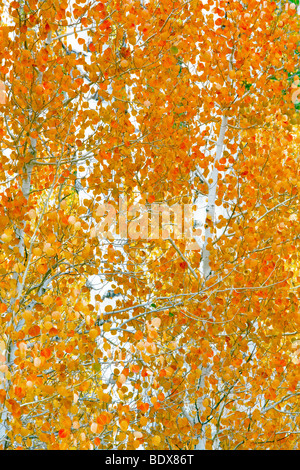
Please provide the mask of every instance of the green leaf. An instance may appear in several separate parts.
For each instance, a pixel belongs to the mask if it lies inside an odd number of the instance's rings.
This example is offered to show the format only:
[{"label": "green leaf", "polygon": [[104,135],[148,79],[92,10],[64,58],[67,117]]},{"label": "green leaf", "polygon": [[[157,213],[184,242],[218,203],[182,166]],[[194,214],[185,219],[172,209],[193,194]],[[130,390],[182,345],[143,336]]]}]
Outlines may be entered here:
[{"label": "green leaf", "polygon": [[252,84],[250,83],[246,83],[248,82],[244,81],[243,84],[245,88],[247,91],[251,88]]},{"label": "green leaf", "polygon": [[93,366],[92,366],[95,372],[99,372],[101,368],[100,364],[98,363],[94,363]]},{"label": "green leaf", "polygon": [[175,55],[178,53],[178,48],[176,46],[172,46],[171,49],[171,53]]}]

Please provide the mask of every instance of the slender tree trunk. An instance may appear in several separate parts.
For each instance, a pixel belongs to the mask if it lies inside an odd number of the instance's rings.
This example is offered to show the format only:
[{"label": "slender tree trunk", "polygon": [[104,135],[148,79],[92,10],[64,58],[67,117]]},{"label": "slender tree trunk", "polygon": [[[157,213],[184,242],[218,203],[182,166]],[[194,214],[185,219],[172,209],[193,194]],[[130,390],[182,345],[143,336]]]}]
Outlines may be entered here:
[{"label": "slender tree trunk", "polygon": [[215,207],[217,191],[218,179],[218,170],[217,165],[223,153],[224,142],[225,132],[226,134],[228,120],[227,116],[223,116],[222,119],[219,135],[216,147],[216,154],[212,171],[209,180],[208,203],[206,209],[205,237],[202,260],[203,264],[203,270],[204,278],[206,279],[212,274],[211,263],[211,256],[210,251],[207,246],[209,241],[212,241],[213,235],[213,230],[215,215]]}]

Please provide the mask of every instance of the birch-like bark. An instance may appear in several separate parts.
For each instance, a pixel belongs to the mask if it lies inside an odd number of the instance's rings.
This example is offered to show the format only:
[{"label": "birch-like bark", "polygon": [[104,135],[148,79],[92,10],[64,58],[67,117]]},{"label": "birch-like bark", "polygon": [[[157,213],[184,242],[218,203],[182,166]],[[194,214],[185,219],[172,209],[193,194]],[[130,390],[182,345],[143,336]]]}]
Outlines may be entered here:
[{"label": "birch-like bark", "polygon": [[[198,441],[195,446],[195,450],[207,450],[207,438],[205,434],[207,424],[202,424],[200,420],[200,417],[205,410],[203,402],[207,395],[202,395],[197,401],[195,406],[197,414],[193,420],[193,426],[194,425],[201,423],[201,430],[197,437]],[[200,381],[199,379],[198,389],[204,389],[205,385],[205,379],[210,373],[213,367],[209,365],[201,370],[201,374]]]},{"label": "birch-like bark", "polygon": [[[29,150],[32,155],[32,160],[23,166],[22,194],[27,201],[29,197],[31,189],[31,182],[32,172],[36,155],[36,150],[37,140],[34,138],[30,138],[30,148]],[[10,304],[8,310],[12,315],[8,326],[17,331],[23,326],[24,319],[19,320],[15,316],[15,303],[21,296],[23,287],[23,283],[18,273],[14,273],[13,277],[16,281],[16,289],[15,296],[10,299]],[[1,413],[0,432],[0,444],[2,444],[4,450],[8,448],[9,444],[8,434],[10,426],[10,414],[5,405]],[[6,361],[9,371],[11,371],[15,360],[16,345],[15,341],[8,337],[6,348]],[[19,252],[23,259],[25,259],[25,250],[24,229],[26,224],[26,220],[21,223],[21,228],[15,227],[16,234],[19,239],[18,248]],[[10,379],[6,380],[3,376],[3,387],[8,391],[10,387]],[[49,32],[45,43],[47,46],[51,41],[51,32]],[[39,77],[39,81],[42,82],[42,72]]]},{"label": "birch-like bark", "polygon": [[204,278],[206,279],[212,274],[211,265],[211,253],[207,247],[209,240],[212,240],[213,236],[213,230],[212,228],[214,224],[215,214],[216,197],[217,193],[218,175],[218,170],[217,165],[219,161],[223,154],[224,143],[224,139],[227,128],[228,122],[228,117],[223,115],[222,119],[219,135],[216,146],[216,154],[213,167],[212,172],[208,181],[209,186],[208,189],[208,201],[206,209],[205,239],[203,249],[202,256],[203,270]]},{"label": "birch-like bark", "polygon": [[[208,195],[206,209],[205,233],[204,233],[205,237],[202,252],[202,272],[205,280],[209,278],[212,274],[211,261],[211,253],[208,247],[208,242],[213,239],[215,218],[216,205],[217,189],[219,172],[218,168],[218,164],[223,154],[224,144],[224,140],[228,124],[228,117],[223,115],[218,138],[216,144],[216,153],[212,169],[208,177],[204,178],[201,173],[197,174],[205,183],[208,189]],[[187,410],[182,410],[192,426],[194,426],[200,423],[200,417],[204,409],[203,405],[204,395],[197,400],[195,405],[197,414],[193,419],[191,415],[188,416]],[[203,424],[201,428],[201,432],[197,435],[198,442],[194,450],[205,450],[207,447],[207,440],[205,436],[205,425]],[[211,366],[207,366],[201,370],[201,375],[198,386],[199,389],[204,389],[205,383],[205,378],[211,373]]]},{"label": "birch-like bark", "polygon": [[[12,328],[18,331],[22,325],[14,315],[15,300],[21,295],[22,283],[19,278],[19,274],[15,273],[13,277],[16,281],[16,297],[11,298],[8,312],[10,311],[12,315],[10,322]],[[8,446],[9,442],[7,438],[7,434],[9,430],[9,426],[10,414],[5,406],[1,414],[0,431],[0,443],[3,443],[3,447],[5,450]],[[25,173],[22,185],[22,193],[27,201],[30,193],[32,166],[30,163],[24,167]],[[6,352],[7,365],[10,372],[14,362],[16,347],[15,341],[9,338],[7,343]],[[21,255],[24,259],[25,252],[24,235],[24,227],[20,228],[21,229],[16,228],[16,233],[19,239],[18,248]],[[9,391],[10,386],[10,381],[6,379],[6,384],[3,376],[4,388]],[[35,147],[31,149],[35,151]]]}]

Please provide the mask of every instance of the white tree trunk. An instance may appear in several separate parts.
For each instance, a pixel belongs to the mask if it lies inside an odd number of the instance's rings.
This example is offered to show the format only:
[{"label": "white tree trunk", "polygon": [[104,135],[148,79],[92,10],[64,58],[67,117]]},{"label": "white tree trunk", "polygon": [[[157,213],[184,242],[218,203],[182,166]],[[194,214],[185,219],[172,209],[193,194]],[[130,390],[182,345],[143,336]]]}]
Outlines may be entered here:
[{"label": "white tree trunk", "polygon": [[[227,129],[228,117],[223,115],[220,130],[216,147],[216,154],[211,174],[208,179],[208,201],[206,209],[206,218],[211,220],[210,221],[213,227],[214,224],[215,214],[215,207],[217,191],[218,177],[218,173],[217,165],[219,161],[223,154],[224,140],[225,134]],[[205,231],[205,238],[202,255],[203,270],[204,278],[206,279],[212,274],[211,265],[211,256],[210,252],[207,248],[208,241],[213,238],[213,232],[210,224],[206,224]]]},{"label": "white tree trunk", "polygon": [[[223,154],[224,140],[228,124],[228,117],[223,115],[218,138],[216,144],[216,152],[212,168],[209,177],[205,178],[201,175],[201,171],[199,168],[196,173],[204,181],[208,188],[208,193],[205,214],[206,219],[204,235],[204,241],[202,249],[202,272],[204,279],[208,279],[212,275],[211,260],[211,253],[207,246],[210,239],[213,240],[214,231],[213,229],[215,221],[216,201],[217,193],[218,177],[219,173],[218,166],[219,161]],[[207,447],[207,440],[205,436],[205,425],[202,425],[201,433],[197,435],[198,442],[194,450],[205,450]],[[199,387],[203,389],[205,384],[205,378],[211,373],[211,366],[208,366],[202,369],[200,378]],[[186,408],[183,411],[192,426],[199,423],[198,417],[193,417]],[[204,409],[203,405],[204,395],[197,400],[196,407],[200,415]],[[198,214],[203,217],[203,197],[201,197],[197,200],[198,210]],[[200,220],[198,225],[202,225],[203,220]],[[207,223],[208,219],[211,223]]]}]

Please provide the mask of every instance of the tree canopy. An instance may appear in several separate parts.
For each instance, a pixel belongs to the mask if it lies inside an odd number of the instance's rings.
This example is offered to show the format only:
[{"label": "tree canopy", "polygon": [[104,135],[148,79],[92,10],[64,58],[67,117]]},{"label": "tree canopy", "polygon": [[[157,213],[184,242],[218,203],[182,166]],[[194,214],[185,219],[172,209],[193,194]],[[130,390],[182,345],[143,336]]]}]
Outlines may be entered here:
[{"label": "tree canopy", "polygon": [[165,0],[24,0],[1,2],[0,97],[0,443],[2,449],[185,449],[298,449],[300,335],[298,254],[299,248],[299,121],[298,102],[300,25],[297,2]]}]

